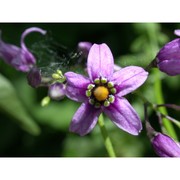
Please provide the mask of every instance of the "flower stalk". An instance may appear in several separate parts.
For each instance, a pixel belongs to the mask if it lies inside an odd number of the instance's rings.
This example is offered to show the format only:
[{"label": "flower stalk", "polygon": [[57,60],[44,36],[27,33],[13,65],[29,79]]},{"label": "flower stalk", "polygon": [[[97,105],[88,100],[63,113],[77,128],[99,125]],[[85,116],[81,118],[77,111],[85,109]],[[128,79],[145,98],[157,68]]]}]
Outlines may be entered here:
[{"label": "flower stalk", "polygon": [[[154,80],[154,89],[156,101],[157,104],[164,104],[164,100],[162,90],[162,86],[161,82],[159,69],[154,68],[153,70]],[[150,45],[151,50],[152,48],[152,53],[156,53],[156,52],[158,49],[158,44],[156,36],[156,31],[151,29],[147,28],[147,32],[149,37]],[[164,133],[168,133],[168,135],[169,135],[176,140],[178,139],[174,129],[171,122],[165,118],[163,118],[162,122],[164,127],[167,132],[162,132]],[[168,115],[166,107],[162,107],[158,109],[162,114],[167,115]]]},{"label": "flower stalk", "polygon": [[105,146],[108,153],[109,157],[116,157],[114,149],[112,145],[112,143],[107,131],[104,123],[104,119],[102,113],[99,117],[98,122],[99,127],[101,131],[102,137],[103,137]]},{"label": "flower stalk", "polygon": [[[157,104],[164,104],[164,100],[162,92],[162,86],[161,81],[159,75],[160,77],[160,73],[158,69],[154,69],[153,71],[155,79],[154,88],[156,99]],[[163,119],[162,117],[162,121],[163,125],[165,128],[167,132],[162,132],[164,133],[168,133],[168,135],[169,135],[176,140],[178,139],[173,127],[172,123],[164,117]],[[165,115],[168,115],[166,107],[159,107],[160,114],[161,113]]]}]

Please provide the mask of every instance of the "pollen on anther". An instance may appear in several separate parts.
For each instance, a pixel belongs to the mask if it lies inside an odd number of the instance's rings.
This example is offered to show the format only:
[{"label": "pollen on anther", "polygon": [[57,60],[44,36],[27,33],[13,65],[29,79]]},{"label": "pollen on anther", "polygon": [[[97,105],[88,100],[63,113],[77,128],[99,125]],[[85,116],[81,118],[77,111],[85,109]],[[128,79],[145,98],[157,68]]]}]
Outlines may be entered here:
[{"label": "pollen on anther", "polygon": [[88,90],[92,90],[95,86],[94,84],[89,84],[87,88]]},{"label": "pollen on anther", "polygon": [[107,84],[107,79],[105,78],[101,78],[101,83],[105,84],[106,82]]},{"label": "pollen on anther", "polygon": [[101,106],[101,104],[97,102],[95,104],[95,108],[100,108]]},{"label": "pollen on anther", "polygon": [[94,81],[95,84],[100,84],[100,79],[98,78],[97,77]]},{"label": "pollen on anther", "polygon": [[113,95],[109,95],[109,98],[108,99],[110,103],[113,103],[115,101],[115,97]]},{"label": "pollen on anther", "polygon": [[113,88],[114,87],[114,83],[112,82],[108,82],[108,88]]},{"label": "pollen on anther", "polygon": [[111,88],[110,91],[113,95],[114,94],[117,92],[116,88]]},{"label": "pollen on anther", "polygon": [[111,104],[110,103],[107,99],[104,103],[104,106],[107,107]]},{"label": "pollen on anther", "polygon": [[89,97],[93,94],[92,93],[91,90],[87,90],[86,92],[86,96]]},{"label": "pollen on anther", "polygon": [[94,105],[95,102],[94,99],[89,99],[89,103],[92,105]]}]

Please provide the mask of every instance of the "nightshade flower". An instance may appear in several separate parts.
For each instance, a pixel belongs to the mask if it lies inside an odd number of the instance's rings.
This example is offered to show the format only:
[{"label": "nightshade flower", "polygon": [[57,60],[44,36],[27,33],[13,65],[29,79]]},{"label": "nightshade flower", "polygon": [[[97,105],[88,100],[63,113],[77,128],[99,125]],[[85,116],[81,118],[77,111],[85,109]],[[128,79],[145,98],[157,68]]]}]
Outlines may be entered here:
[{"label": "nightshade flower", "polygon": [[25,37],[30,33],[34,32],[38,32],[44,35],[47,32],[37,27],[31,27],[33,28],[29,28],[24,31],[21,36],[21,43],[20,41],[21,47],[18,47],[14,45],[5,43],[5,42],[1,40],[1,36],[0,39],[0,58],[1,58],[8,64],[12,66],[17,70],[24,72],[28,72],[33,66],[36,62],[36,60],[32,53],[28,50],[24,42]]},{"label": "nightshade flower", "polygon": [[140,120],[136,112],[127,100],[123,96],[133,91],[143,84],[147,78],[148,74],[143,68],[135,66],[126,67],[114,73],[114,61],[113,56],[109,47],[105,44],[99,44],[101,45],[94,44],[91,48],[88,55],[87,66],[87,70],[89,78],[79,74],[73,72],[69,72],[65,73],[67,83],[66,88],[66,94],[69,98],[78,102],[83,102],[82,104],[75,114],[70,125],[70,131],[80,134],[82,136],[87,134],[93,129],[97,122],[99,115],[103,112],[120,128],[125,131],[131,134],[136,135],[141,131],[142,125]]},{"label": "nightshade flower", "polygon": [[[177,38],[172,41],[171,41],[163,46],[158,53],[156,57],[156,60],[157,66],[162,72],[166,73],[171,76],[174,76],[180,74],[180,38]],[[180,30],[175,30],[175,34],[178,36],[180,36]]]},{"label": "nightshade flower", "polygon": [[152,145],[157,155],[159,155],[161,157],[180,157],[180,144],[179,144],[176,142],[170,137],[164,134],[160,133],[159,133],[154,136],[156,137],[153,137],[152,141]]}]

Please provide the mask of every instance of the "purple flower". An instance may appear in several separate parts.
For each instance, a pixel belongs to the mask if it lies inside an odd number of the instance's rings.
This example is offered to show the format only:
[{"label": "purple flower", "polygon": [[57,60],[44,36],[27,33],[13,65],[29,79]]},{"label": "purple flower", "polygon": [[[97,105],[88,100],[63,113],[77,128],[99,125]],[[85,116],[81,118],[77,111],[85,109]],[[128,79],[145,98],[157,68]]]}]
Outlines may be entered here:
[{"label": "purple flower", "polygon": [[[180,38],[178,38],[166,44],[165,45],[165,46],[161,48],[156,57],[156,60],[157,66],[161,71],[166,73],[171,76],[174,76],[180,74]],[[180,30],[175,30],[175,34],[178,36],[180,36]]]},{"label": "purple flower", "polygon": [[65,92],[66,86],[64,84],[60,83],[56,82],[58,83],[55,83],[49,86],[49,92],[48,93],[50,98],[56,100],[60,100],[64,98],[65,96]]},{"label": "purple flower", "polygon": [[1,58],[8,64],[12,66],[17,70],[24,72],[28,72],[33,66],[36,62],[35,58],[32,53],[28,50],[24,42],[25,37],[30,33],[33,32],[38,32],[44,35],[47,32],[41,29],[36,27],[26,29],[22,34],[21,39],[21,47],[18,47],[14,45],[10,44],[8,44],[2,41],[0,36],[0,58]]},{"label": "purple flower", "polygon": [[161,157],[180,157],[180,144],[179,144],[173,140],[173,139],[168,136],[161,133],[158,133],[152,140],[152,145],[154,149],[158,156],[159,155]]},{"label": "purple flower", "polygon": [[97,122],[99,115],[103,112],[120,128],[129,133],[134,135],[138,135],[142,128],[141,122],[136,112],[127,100],[123,96],[133,91],[143,84],[147,78],[148,74],[143,68],[134,66],[130,66],[122,69],[114,73],[114,60],[111,51],[107,45],[105,44],[98,45],[94,44],[91,48],[88,55],[87,65],[87,69],[89,78],[79,74],[73,72],[69,72],[65,73],[66,78],[67,82],[66,90],[66,94],[69,98],[78,102],[83,102],[82,104],[75,114],[70,125],[70,131],[80,134],[82,136],[87,134],[93,129]]}]

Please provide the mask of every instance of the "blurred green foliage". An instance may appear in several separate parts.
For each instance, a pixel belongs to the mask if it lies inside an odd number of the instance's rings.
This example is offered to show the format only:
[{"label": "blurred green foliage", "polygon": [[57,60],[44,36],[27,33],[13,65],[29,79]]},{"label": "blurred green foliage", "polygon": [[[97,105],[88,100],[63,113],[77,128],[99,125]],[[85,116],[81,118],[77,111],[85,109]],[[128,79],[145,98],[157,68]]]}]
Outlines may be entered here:
[{"label": "blurred green foliage", "polygon": [[[31,88],[27,83],[26,74],[17,71],[0,60],[0,156],[5,157],[37,157],[106,157],[107,153],[103,143],[103,140],[98,126],[89,134],[83,137],[70,133],[68,129],[73,115],[80,104],[72,101],[66,98],[60,101],[52,101],[48,106],[44,107],[40,105],[42,98],[47,95],[47,88],[42,87],[37,89]],[[77,43],[81,41],[89,41],[95,43],[106,43],[111,49],[115,59],[116,64],[121,66],[136,65],[143,67],[147,66],[155,56],[154,49],[150,48],[149,43],[151,40],[148,35],[147,30],[156,32],[158,42],[160,47],[167,42],[175,38],[173,34],[174,29],[180,28],[180,25],[175,23],[90,23],[5,23],[0,25],[3,40],[8,43],[15,44],[19,46],[21,33],[28,27],[36,26],[47,30],[53,37],[56,41],[70,48],[76,47]],[[117,128],[110,120],[105,117],[105,123],[115,149],[117,156],[122,157],[152,157],[156,156],[146,135],[145,127],[139,136],[133,136]],[[161,72],[163,91],[166,103],[179,104],[180,100],[179,91],[180,93],[180,76],[170,77]],[[150,75],[146,82],[139,90],[150,102],[155,102],[153,88],[154,77]],[[143,121],[143,101],[133,94],[126,96],[137,111]],[[26,39],[26,43],[28,47],[32,47],[39,37],[36,33],[29,35]],[[157,118],[153,112],[150,112],[150,119],[153,123],[155,128],[158,128]],[[180,114],[174,110],[168,109],[169,115],[180,120]]]}]

